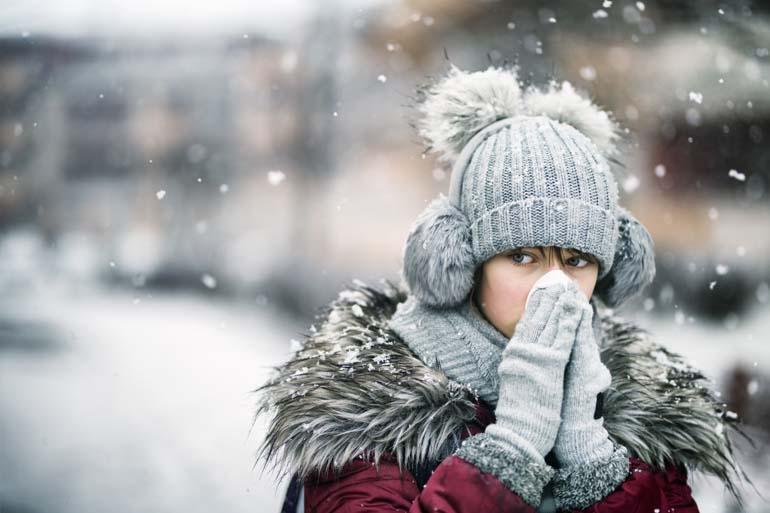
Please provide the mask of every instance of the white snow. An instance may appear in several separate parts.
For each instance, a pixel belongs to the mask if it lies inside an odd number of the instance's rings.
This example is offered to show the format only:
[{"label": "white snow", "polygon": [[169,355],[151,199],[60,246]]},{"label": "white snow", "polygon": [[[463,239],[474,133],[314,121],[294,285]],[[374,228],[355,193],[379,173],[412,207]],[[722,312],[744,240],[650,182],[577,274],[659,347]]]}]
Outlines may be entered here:
[{"label": "white snow", "polygon": [[271,185],[276,186],[283,182],[286,178],[286,175],[282,171],[278,170],[272,170],[267,172],[268,181]]},{"label": "white snow", "polygon": [[206,273],[201,276],[201,281],[207,288],[212,289],[216,288],[217,285],[217,281],[215,277],[210,274]]},{"label": "white snow", "polygon": [[593,66],[589,65],[581,67],[579,71],[580,75],[584,80],[591,81],[595,80],[597,75],[596,70]]},{"label": "white snow", "polygon": [[625,192],[630,193],[638,189],[640,182],[639,178],[635,175],[629,175],[623,182],[622,186]]},{"label": "white snow", "polygon": [[287,358],[289,325],[279,315],[249,306],[222,306],[197,297],[144,295],[135,306],[127,293],[69,291],[65,294],[7,299],[0,304],[3,318],[19,324],[18,344],[42,344],[42,349],[8,350],[8,330],[0,347],[0,421],[2,428],[3,501],[34,505],[36,511],[80,512],[231,512],[278,511],[287,482],[253,468],[256,447],[265,426],[262,418],[251,429],[254,410],[253,389],[268,378],[270,367]]}]

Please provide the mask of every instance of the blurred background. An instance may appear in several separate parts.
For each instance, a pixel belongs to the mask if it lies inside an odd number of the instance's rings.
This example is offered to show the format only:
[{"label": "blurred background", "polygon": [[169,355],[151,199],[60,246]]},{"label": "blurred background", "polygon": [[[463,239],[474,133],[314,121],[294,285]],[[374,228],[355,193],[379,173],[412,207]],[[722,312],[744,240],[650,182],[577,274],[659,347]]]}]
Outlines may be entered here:
[{"label": "blurred background", "polygon": [[[412,221],[433,197],[448,190],[448,171],[427,154],[411,126],[415,87],[445,72],[451,62],[467,70],[517,63],[527,82],[542,85],[554,78],[569,80],[606,108],[629,130],[626,155],[617,167],[622,203],[644,223],[655,239],[658,276],[644,296],[619,310],[704,371],[732,410],[743,418],[756,446],[735,439],[741,460],[765,499],[746,486],[746,512],[770,512],[770,151],[770,6],[761,2],[584,0],[546,3],[523,0],[366,0],[190,3],[177,0],[5,0],[0,6],[0,509],[5,513],[126,511],[278,511],[287,482],[252,467],[264,422],[253,423],[253,389],[293,350],[320,308],[355,278],[375,285],[381,278],[398,281],[402,245]],[[740,512],[713,478],[694,473],[690,483],[702,512]]]}]

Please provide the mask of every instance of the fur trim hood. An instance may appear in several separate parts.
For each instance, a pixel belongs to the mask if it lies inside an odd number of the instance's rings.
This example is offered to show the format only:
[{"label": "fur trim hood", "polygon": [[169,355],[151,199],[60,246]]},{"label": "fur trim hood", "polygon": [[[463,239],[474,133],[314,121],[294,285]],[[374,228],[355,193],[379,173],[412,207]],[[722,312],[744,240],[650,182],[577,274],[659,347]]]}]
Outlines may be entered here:
[{"label": "fur trim hood", "polygon": [[[311,327],[300,350],[287,363],[275,369],[275,376],[256,390],[259,396],[257,414],[271,413],[266,436],[259,450],[258,459],[282,472],[296,473],[305,478],[310,472],[337,470],[357,456],[369,454],[377,463],[385,452],[395,456],[400,467],[410,469],[418,479],[458,447],[463,427],[475,419],[477,399],[468,387],[452,381],[439,369],[430,368],[420,361],[386,324],[400,302],[405,300],[408,292],[384,280],[381,290],[356,281],[327,306],[319,317],[320,328]],[[597,310],[601,328],[601,358],[612,374],[612,383],[605,395],[603,409],[605,426],[612,438],[644,462],[661,469],[668,463],[684,464],[689,471],[703,471],[718,476],[737,498],[736,477],[746,477],[733,460],[733,452],[727,430],[737,430],[738,419],[716,398],[706,377],[675,354],[652,340],[646,331],[614,315],[611,310],[598,303]]]}]

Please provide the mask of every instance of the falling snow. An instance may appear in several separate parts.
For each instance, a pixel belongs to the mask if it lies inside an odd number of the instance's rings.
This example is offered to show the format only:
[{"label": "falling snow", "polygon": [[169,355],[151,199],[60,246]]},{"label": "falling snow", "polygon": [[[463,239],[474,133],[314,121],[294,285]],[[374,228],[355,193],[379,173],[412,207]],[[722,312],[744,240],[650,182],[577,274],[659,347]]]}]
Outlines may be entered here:
[{"label": "falling snow", "polygon": [[629,193],[635,191],[640,186],[640,181],[638,177],[634,175],[629,175],[623,182],[623,190]]},{"label": "falling snow", "polygon": [[216,288],[217,284],[217,280],[210,274],[203,274],[201,277],[201,281],[207,288],[212,289]]},{"label": "falling snow", "polygon": [[270,185],[276,186],[282,183],[286,179],[286,175],[282,171],[278,170],[270,170],[267,174],[268,181]]}]

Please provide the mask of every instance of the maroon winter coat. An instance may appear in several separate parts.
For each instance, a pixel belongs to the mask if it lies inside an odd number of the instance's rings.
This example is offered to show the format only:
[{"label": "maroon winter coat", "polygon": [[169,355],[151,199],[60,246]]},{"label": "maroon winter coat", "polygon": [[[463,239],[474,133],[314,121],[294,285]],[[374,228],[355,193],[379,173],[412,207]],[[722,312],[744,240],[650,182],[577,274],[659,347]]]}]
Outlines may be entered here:
[{"label": "maroon winter coat", "polygon": [[[456,456],[449,456],[440,463],[421,491],[415,479],[408,471],[400,475],[397,463],[391,460],[382,462],[377,471],[372,463],[359,459],[344,466],[341,473],[324,477],[316,475],[305,479],[305,513],[382,513],[398,511],[414,513],[535,513],[536,509],[526,503],[491,474],[485,474],[472,464]],[[695,513],[699,511],[688,486],[686,469],[671,464],[665,470],[655,471],[639,459],[630,457],[630,474],[617,490],[598,503],[584,510],[572,510],[593,513],[667,512]],[[477,404],[477,422],[468,426],[468,436],[482,431],[494,419],[485,405]]]},{"label": "maroon winter coat", "polygon": [[[383,291],[359,283],[342,293],[329,307],[319,329],[311,328],[300,351],[278,369],[275,377],[257,391],[262,395],[258,411],[272,414],[258,458],[296,476],[304,486],[304,511],[317,513],[381,513],[397,511],[417,513],[511,513],[536,511],[494,476],[453,454],[465,437],[482,432],[493,419],[493,413],[463,385],[453,382],[440,370],[423,364],[386,324],[398,304],[406,298],[406,291],[386,283]],[[601,323],[600,351],[602,360],[609,370],[613,381],[604,396],[601,411],[610,439],[628,449],[630,474],[616,490],[583,511],[598,512],[692,513],[699,511],[687,483],[688,470],[697,469],[719,476],[732,492],[736,470],[727,433],[737,421],[709,388],[710,383],[681,357],[657,344],[648,333],[596,303],[596,314]]]}]

